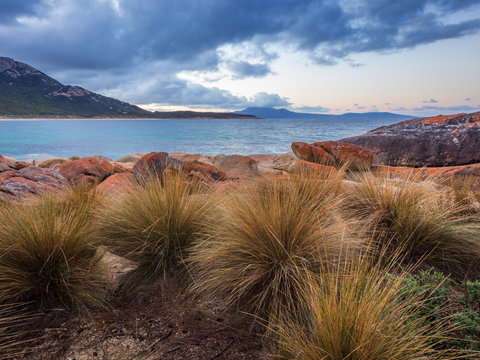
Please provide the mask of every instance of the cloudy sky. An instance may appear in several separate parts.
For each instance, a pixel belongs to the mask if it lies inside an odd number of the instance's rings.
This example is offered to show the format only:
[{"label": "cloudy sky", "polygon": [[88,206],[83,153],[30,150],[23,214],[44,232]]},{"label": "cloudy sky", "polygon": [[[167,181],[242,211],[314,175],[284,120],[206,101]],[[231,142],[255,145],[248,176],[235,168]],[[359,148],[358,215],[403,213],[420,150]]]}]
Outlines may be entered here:
[{"label": "cloudy sky", "polygon": [[76,85],[151,109],[164,110],[191,108],[196,109],[239,109],[249,106],[287,107],[293,110],[326,113],[385,111],[419,115],[472,111],[480,108],[480,0],[167,0],[0,0],[0,54],[30,64],[64,83]]}]

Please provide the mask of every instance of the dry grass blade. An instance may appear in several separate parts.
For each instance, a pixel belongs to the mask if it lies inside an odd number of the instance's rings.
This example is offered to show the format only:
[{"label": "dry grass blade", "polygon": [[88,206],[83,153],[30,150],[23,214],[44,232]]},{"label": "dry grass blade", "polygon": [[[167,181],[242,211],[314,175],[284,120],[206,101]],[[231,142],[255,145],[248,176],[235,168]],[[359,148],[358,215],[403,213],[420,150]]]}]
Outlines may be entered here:
[{"label": "dry grass blade", "polygon": [[102,283],[98,266],[99,259],[96,249],[96,242],[91,231],[92,211],[96,205],[96,199],[94,193],[78,188],[61,195],[53,194],[46,194],[37,199],[23,202],[10,203],[0,210],[2,221],[0,225],[0,304],[19,301],[29,301],[45,306],[81,307],[85,305],[98,305],[102,303],[101,295]]},{"label": "dry grass blade", "polygon": [[195,281],[191,290],[207,299],[224,298],[228,307],[243,310],[267,319],[270,315],[285,307],[290,311],[296,311],[299,290],[309,281],[310,272],[320,268],[322,263],[332,263],[336,261],[335,255],[340,247],[345,230],[345,224],[334,211],[339,200],[332,189],[338,188],[338,179],[322,179],[300,176],[294,176],[288,179],[260,179],[251,184],[241,186],[227,194],[221,203],[220,216],[210,227],[209,237],[198,244],[193,250],[189,259]]},{"label": "dry grass blade", "polygon": [[114,253],[127,258],[137,263],[138,267],[125,276],[122,287],[126,290],[130,290],[143,281],[165,276],[177,269],[179,264],[183,263],[185,252],[196,238],[203,234],[207,217],[209,216],[212,205],[211,200],[206,193],[206,188],[190,182],[177,173],[165,173],[162,178],[152,177],[133,188],[125,196],[112,199],[99,213],[98,233],[105,245]]},{"label": "dry grass blade", "polygon": [[26,304],[18,303],[16,304],[8,304],[0,305],[0,360],[12,359],[21,355],[27,349],[32,336],[25,327],[35,318],[27,310]]}]

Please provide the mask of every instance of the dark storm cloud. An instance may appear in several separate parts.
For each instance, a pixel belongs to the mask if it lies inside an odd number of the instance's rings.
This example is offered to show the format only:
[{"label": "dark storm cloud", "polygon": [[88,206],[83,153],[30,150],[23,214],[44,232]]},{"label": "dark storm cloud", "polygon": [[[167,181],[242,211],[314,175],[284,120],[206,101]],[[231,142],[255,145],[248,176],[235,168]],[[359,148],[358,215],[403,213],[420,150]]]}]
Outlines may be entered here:
[{"label": "dark storm cloud", "polygon": [[37,9],[37,5],[42,1],[39,0],[0,0],[0,21],[3,25],[18,21],[17,20],[17,17],[22,16],[26,16],[35,14]]},{"label": "dark storm cloud", "polygon": [[[57,0],[30,1],[22,0],[0,0],[0,55],[16,58],[60,78],[64,81],[114,92],[124,88],[136,97],[118,96],[125,100],[145,102],[163,102],[161,96],[166,93],[150,91],[169,84],[176,89],[175,96],[200,96],[197,100],[192,98],[181,100],[187,103],[197,103],[213,92],[211,88],[193,89],[187,81],[178,81],[174,75],[181,71],[218,71],[220,63],[225,62],[235,78],[264,76],[270,73],[270,63],[275,57],[224,59],[219,55],[218,48],[225,45],[237,45],[247,42],[261,49],[268,44],[275,44],[306,52],[317,63],[331,65],[343,60],[355,67],[361,65],[355,62],[354,55],[363,52],[382,52],[408,48],[444,39],[459,37],[478,32],[480,28],[480,15],[452,20],[450,16],[461,11],[478,8],[480,0],[405,0],[401,1],[381,0],[336,1],[306,0],[179,0],[171,1],[149,0],[136,1],[124,0],[85,0],[79,1]],[[135,76],[144,76],[150,85],[144,86],[142,81],[136,81]],[[232,97],[231,102],[244,103],[243,98],[224,94]],[[154,67],[158,62],[163,64],[160,72]]]},{"label": "dark storm cloud", "polygon": [[232,71],[234,78],[257,77],[262,77],[271,73],[270,67],[266,64],[253,64],[246,61],[230,61],[227,65],[229,70]]}]

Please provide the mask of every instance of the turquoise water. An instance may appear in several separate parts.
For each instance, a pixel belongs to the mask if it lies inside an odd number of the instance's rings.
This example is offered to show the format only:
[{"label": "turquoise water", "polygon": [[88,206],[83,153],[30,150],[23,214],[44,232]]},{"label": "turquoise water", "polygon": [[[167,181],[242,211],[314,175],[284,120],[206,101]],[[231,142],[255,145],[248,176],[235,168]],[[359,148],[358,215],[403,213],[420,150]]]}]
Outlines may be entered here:
[{"label": "turquoise water", "polygon": [[294,141],[310,142],[339,139],[360,134],[380,126],[394,123],[383,120],[341,120],[287,119],[191,119],[180,120],[161,119],[157,120],[38,120],[0,121],[0,154],[21,160],[54,157],[102,155],[115,159],[130,153],[139,152],[147,153],[153,151],[178,152],[210,154],[242,154],[267,153],[280,154],[290,151],[290,144]]}]

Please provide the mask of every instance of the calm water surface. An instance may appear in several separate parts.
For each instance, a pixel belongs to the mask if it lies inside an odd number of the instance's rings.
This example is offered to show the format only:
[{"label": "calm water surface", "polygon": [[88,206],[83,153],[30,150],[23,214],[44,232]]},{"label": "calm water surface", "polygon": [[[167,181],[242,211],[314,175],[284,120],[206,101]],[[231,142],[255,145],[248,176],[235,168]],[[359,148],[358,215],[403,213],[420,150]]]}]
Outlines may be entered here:
[{"label": "calm water surface", "polygon": [[310,142],[339,139],[360,134],[380,126],[394,123],[383,120],[349,120],[287,119],[190,119],[182,120],[168,119],[156,120],[38,120],[0,121],[0,154],[13,157],[20,160],[59,157],[102,155],[115,159],[130,153],[139,152],[147,153],[153,151],[180,152],[210,154],[243,154],[266,153],[280,154],[290,151],[290,144],[294,141]]}]

